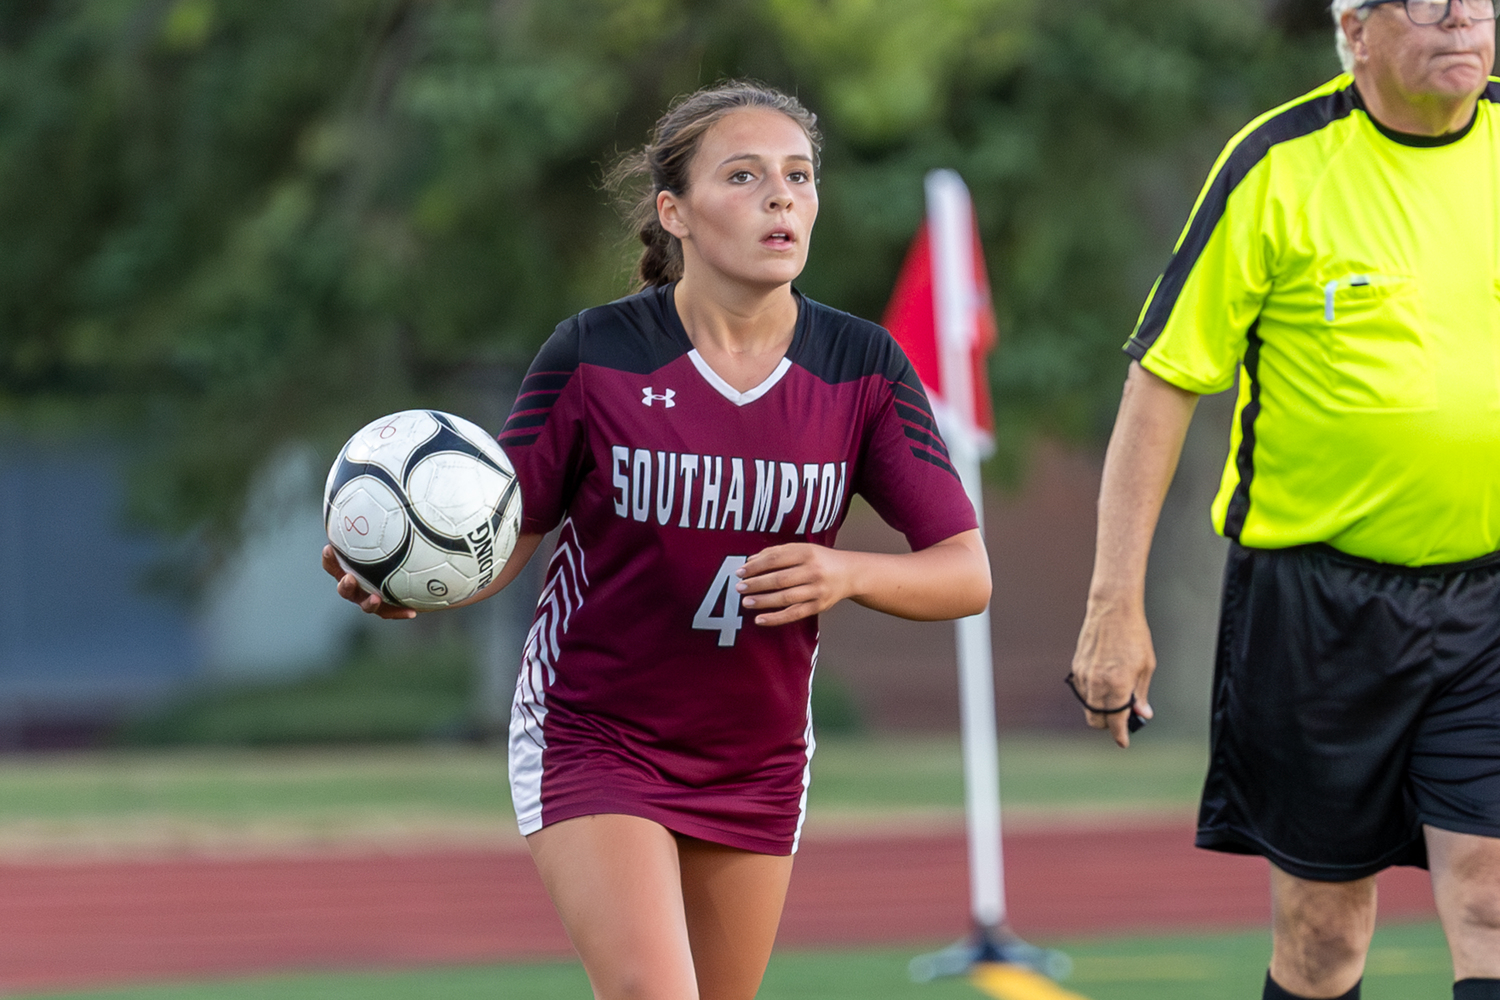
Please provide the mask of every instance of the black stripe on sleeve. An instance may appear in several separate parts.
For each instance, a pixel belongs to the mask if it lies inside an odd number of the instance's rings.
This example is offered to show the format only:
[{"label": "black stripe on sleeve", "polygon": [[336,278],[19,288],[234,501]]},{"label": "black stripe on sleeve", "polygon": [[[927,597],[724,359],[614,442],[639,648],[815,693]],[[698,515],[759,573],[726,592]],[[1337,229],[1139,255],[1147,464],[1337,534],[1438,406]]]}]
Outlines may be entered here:
[{"label": "black stripe on sleeve", "polygon": [[522,395],[534,392],[559,392],[567,384],[573,373],[571,369],[567,371],[545,371],[529,373],[523,381],[520,391]]},{"label": "black stripe on sleeve", "polygon": [[904,422],[932,432],[936,432],[936,423],[931,413],[927,409],[913,405],[904,401],[898,395],[895,401],[897,415]]},{"label": "black stripe on sleeve", "polygon": [[924,413],[928,419],[932,418],[930,404],[916,379],[915,372],[908,366],[899,379],[890,379],[890,385],[896,401]]},{"label": "black stripe on sleeve", "polygon": [[919,443],[932,452],[947,458],[947,450],[942,441],[934,435],[916,427],[907,425],[902,428],[905,436],[911,440]]},{"label": "black stripe on sleeve", "polygon": [[533,412],[512,414],[506,423],[504,433],[508,434],[513,431],[540,427],[545,424],[550,408],[550,403],[547,408],[539,409]]},{"label": "black stripe on sleeve", "polygon": [[1358,105],[1358,96],[1351,86],[1295,105],[1267,120],[1240,141],[1211,180],[1180,244],[1170,261],[1148,303],[1141,321],[1126,348],[1126,352],[1139,361],[1162,332],[1190,275],[1223,215],[1230,195],[1250,172],[1276,145],[1314,133],[1334,122],[1348,117]]},{"label": "black stripe on sleeve", "polygon": [[960,478],[955,468],[941,457],[927,451],[912,446],[911,451],[916,458],[929,463],[953,475],[956,479]]},{"label": "black stripe on sleeve", "polygon": [[527,392],[523,382],[523,389],[512,409],[511,418],[513,419],[519,415],[540,411],[549,411],[561,395],[560,392]]},{"label": "black stripe on sleeve", "polygon": [[1241,430],[1241,442],[1235,459],[1238,476],[1238,483],[1227,507],[1224,528],[1225,536],[1238,542],[1250,509],[1250,490],[1254,474],[1255,423],[1260,410],[1260,382],[1258,378],[1258,362],[1261,345],[1257,321],[1247,332],[1247,348],[1243,363],[1245,376],[1249,381],[1250,397],[1240,414]]},{"label": "black stripe on sleeve", "polygon": [[922,390],[914,370],[904,355],[900,355],[898,370],[887,375],[895,413],[909,444],[910,450],[915,457],[943,469],[958,478],[958,473],[951,463],[948,450],[942,439],[928,399]]},{"label": "black stripe on sleeve", "polygon": [[536,441],[557,400],[578,369],[580,362],[580,319],[575,316],[561,323],[539,351],[522,383],[510,414],[498,437],[502,445],[510,447],[529,446]]}]

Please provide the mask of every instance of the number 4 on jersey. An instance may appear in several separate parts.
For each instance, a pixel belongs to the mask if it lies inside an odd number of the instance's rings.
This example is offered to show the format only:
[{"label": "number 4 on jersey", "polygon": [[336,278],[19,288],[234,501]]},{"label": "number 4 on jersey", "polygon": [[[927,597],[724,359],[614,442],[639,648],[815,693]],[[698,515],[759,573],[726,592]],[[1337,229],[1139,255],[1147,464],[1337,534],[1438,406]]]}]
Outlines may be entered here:
[{"label": "number 4 on jersey", "polygon": [[[699,630],[718,631],[718,646],[727,647],[734,645],[738,631],[742,625],[742,616],[738,613],[740,608],[740,595],[735,585],[740,582],[735,572],[747,561],[747,556],[727,556],[721,564],[694,617],[692,627]],[[722,608],[721,613],[715,614],[715,608]]]}]

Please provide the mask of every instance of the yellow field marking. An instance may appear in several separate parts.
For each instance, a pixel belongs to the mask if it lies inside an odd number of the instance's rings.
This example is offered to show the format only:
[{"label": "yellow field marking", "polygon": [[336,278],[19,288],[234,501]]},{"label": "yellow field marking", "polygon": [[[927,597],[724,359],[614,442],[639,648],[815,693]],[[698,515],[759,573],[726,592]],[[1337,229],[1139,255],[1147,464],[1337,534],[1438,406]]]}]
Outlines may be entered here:
[{"label": "yellow field marking", "polygon": [[978,963],[970,974],[971,983],[982,992],[999,1000],[1088,1000],[1080,995],[1061,988],[1050,979],[1030,969],[1015,965],[1000,963]]}]

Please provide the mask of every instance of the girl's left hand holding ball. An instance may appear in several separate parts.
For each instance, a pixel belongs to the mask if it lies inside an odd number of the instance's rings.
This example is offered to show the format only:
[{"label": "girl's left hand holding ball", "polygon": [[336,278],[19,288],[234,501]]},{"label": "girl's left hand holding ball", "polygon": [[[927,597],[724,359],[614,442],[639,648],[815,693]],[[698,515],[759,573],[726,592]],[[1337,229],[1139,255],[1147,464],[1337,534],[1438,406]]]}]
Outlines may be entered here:
[{"label": "girl's left hand holding ball", "polygon": [[361,610],[385,619],[411,619],[417,615],[415,610],[387,604],[376,594],[366,591],[355,576],[346,572],[338,562],[332,545],[325,545],[322,551],[322,566],[337,581],[336,590],[341,597],[359,606]]}]

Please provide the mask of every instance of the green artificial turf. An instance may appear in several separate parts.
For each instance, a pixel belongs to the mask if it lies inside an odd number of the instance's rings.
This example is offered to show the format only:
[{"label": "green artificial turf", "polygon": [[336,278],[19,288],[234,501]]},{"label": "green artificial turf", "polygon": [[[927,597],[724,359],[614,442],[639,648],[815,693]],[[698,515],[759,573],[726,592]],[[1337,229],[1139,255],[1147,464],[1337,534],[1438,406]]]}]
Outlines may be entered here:
[{"label": "green artificial turf", "polygon": [[[126,815],[179,816],[192,819],[290,818],[384,811],[404,815],[455,815],[506,818],[510,816],[504,749],[462,744],[420,744],[366,748],[223,748],[104,751],[74,754],[8,757],[0,771],[0,823],[22,820],[75,820]],[[1086,732],[1071,736],[1019,736],[1003,738],[1000,756],[1002,796],[1007,805],[1038,807],[1189,805],[1195,800],[1205,754],[1202,744],[1189,741],[1141,741],[1129,751],[1120,751],[1098,734]],[[899,810],[913,808],[962,808],[963,798],[961,757],[957,737],[884,736],[823,738],[814,759],[810,809]]]},{"label": "green artificial turf", "polygon": [[[999,758],[1002,799],[1007,804],[1027,807],[1132,806],[1189,806],[1195,804],[1208,758],[1204,741],[1138,738],[1130,750],[1122,751],[1101,734],[1085,730],[1075,735],[1011,735],[1002,737]],[[883,737],[822,739],[813,760],[813,780],[809,795],[810,808],[963,807],[962,754],[957,737]]]},{"label": "green artificial turf", "polygon": [[[57,1000],[496,1000],[586,1000],[591,996],[583,972],[573,963],[540,963],[380,972],[301,974],[51,995]],[[1269,950],[1268,933],[1258,931],[1246,933],[1106,939],[1054,943],[1072,956],[1076,972],[1064,985],[1091,1000],[1254,1000],[1259,997]],[[963,979],[920,985],[909,983],[904,969],[916,949],[867,949],[850,951],[784,952],[774,956],[758,1000],[973,1000],[980,995]],[[1366,1000],[1440,1000],[1449,996],[1450,973],[1446,949],[1436,923],[1381,927],[1371,953],[1363,994]]]},{"label": "green artificial turf", "polygon": [[[1259,1000],[1270,951],[1269,930],[1200,936],[1144,937],[1063,944],[1075,963],[1074,974],[1066,986],[1094,1000],[1193,1000],[1242,998]],[[1362,994],[1365,1000],[1446,1000],[1450,997],[1451,965],[1440,927],[1435,923],[1386,925],[1377,931],[1368,962]]]},{"label": "green artificial turf", "polygon": [[510,815],[504,753],[461,746],[419,746],[359,749],[121,751],[9,758],[0,770],[0,822],[37,819],[58,820],[141,814],[230,819],[371,811],[487,814],[505,818]]}]

